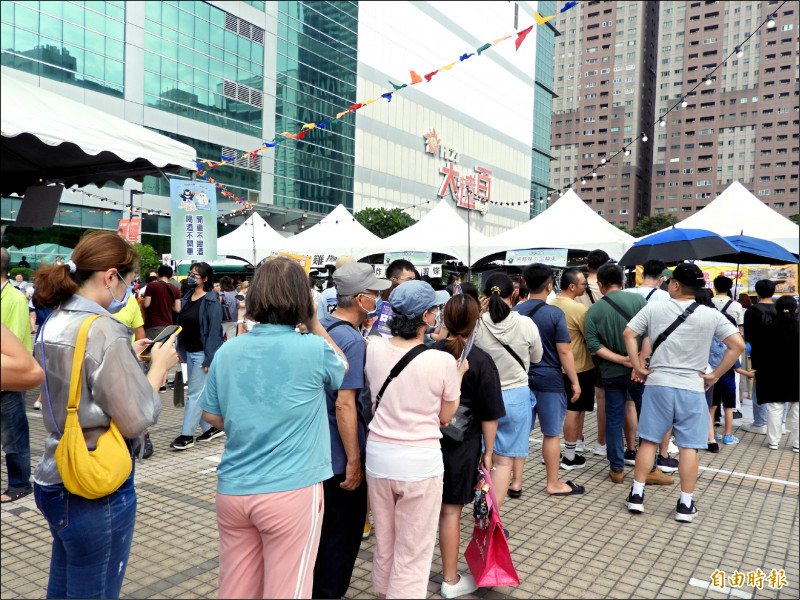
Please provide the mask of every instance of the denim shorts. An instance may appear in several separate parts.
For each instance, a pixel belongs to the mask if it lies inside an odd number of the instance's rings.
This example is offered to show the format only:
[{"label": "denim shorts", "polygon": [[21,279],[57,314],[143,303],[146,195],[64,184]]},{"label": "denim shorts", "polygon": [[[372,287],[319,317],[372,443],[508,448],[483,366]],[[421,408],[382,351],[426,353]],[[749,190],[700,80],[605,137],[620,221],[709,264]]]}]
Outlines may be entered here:
[{"label": "denim shorts", "polygon": [[561,435],[566,414],[567,406],[567,399],[564,391],[535,391],[537,402],[532,412],[531,429],[535,426],[535,417],[538,415],[540,428],[544,436],[553,437]]},{"label": "denim shorts", "polygon": [[659,444],[669,429],[673,429],[676,446],[683,448],[706,449],[708,444],[709,424],[708,409],[704,392],[680,389],[662,386],[646,385],[644,393],[637,435],[643,439]]},{"label": "denim shorts", "polygon": [[526,386],[516,388],[502,391],[506,415],[498,420],[498,426],[495,439],[494,452],[499,455],[507,457],[529,457],[529,438],[531,427],[532,406],[536,401],[530,389]]}]

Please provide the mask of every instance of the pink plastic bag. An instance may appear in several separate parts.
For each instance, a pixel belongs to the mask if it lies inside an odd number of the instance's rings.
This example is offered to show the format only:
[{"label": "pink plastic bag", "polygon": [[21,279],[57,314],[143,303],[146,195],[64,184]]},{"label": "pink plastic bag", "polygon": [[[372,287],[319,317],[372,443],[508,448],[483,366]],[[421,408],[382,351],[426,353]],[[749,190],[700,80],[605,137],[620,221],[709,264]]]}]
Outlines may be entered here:
[{"label": "pink plastic bag", "polygon": [[[489,472],[482,467],[483,476],[489,488],[485,498],[491,512],[487,520],[476,519],[472,538],[465,553],[465,558],[471,572],[478,586],[482,587],[501,586],[517,586],[520,582],[518,575],[514,567],[502,524],[496,507],[497,503]],[[484,482],[479,481],[478,488],[482,486]]]}]

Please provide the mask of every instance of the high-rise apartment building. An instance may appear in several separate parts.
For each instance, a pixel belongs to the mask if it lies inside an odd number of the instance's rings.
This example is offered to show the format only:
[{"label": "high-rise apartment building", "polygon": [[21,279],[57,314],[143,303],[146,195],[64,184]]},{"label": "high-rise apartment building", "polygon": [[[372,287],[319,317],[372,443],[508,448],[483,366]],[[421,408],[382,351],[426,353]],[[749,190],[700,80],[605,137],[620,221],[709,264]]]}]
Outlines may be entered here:
[{"label": "high-rise apartment building", "polygon": [[[410,208],[418,219],[443,197],[470,216],[472,225],[490,236],[523,222],[543,206],[530,201],[547,195],[554,26],[535,27],[535,12],[556,13],[556,2],[467,3],[454,14],[451,3],[427,2],[379,4],[350,1],[203,1],[199,0],[56,2],[2,1],[2,66],[15,70],[14,76],[191,145],[204,160],[234,159],[208,173],[238,197],[246,198],[272,226],[292,231],[312,225],[340,203],[354,212],[367,207]],[[72,247],[85,229],[115,229],[137,190],[135,209],[150,209],[142,218],[143,241],[169,253],[169,187],[165,178],[147,177],[144,182],[84,189],[113,203],[65,191],[54,229],[46,240]],[[353,104],[375,98],[380,100],[298,140],[282,138],[280,132],[299,132],[304,124],[329,119]],[[438,76],[394,95],[391,104],[380,95],[393,89],[389,81],[408,82],[411,68],[426,73],[455,62]],[[511,34],[534,24],[534,29],[518,52],[512,40],[483,53],[476,50],[502,33]],[[12,223],[21,199],[2,198],[3,224]],[[280,143],[253,158],[242,155],[277,137]],[[223,212],[241,208],[218,195]],[[492,201],[475,207],[475,194]],[[457,60],[472,49],[469,62]]]},{"label": "high-rise apartment building", "polygon": [[[740,182],[766,204],[785,216],[798,213],[798,174],[800,170],[798,104],[798,46],[799,12],[797,2],[762,1],[757,2],[663,1],[656,4],[660,14],[658,40],[656,118],[671,109],[662,127],[656,127],[652,184],[652,214],[670,214],[682,219],[703,208],[734,181]],[[711,71],[727,58],[727,63],[711,75]]]},{"label": "high-rise apartment building", "polygon": [[[555,98],[551,127],[551,152],[555,159],[550,164],[551,201],[555,200],[570,187],[599,214],[612,223],[632,228],[640,218],[649,214],[652,154],[652,125],[654,120],[656,39],[658,32],[658,2],[638,1],[593,1],[582,3],[553,21],[561,35],[555,39]],[[640,141],[631,145],[629,154],[614,155],[638,137]],[[643,133],[648,139],[647,143],[641,141]]]}]

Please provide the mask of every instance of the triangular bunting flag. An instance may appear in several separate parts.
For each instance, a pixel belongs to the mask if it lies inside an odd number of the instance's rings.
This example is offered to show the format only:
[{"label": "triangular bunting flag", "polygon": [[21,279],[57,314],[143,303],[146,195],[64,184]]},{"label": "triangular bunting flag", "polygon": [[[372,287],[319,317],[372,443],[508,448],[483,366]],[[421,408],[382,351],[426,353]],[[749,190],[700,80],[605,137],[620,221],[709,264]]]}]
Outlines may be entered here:
[{"label": "triangular bunting flag", "polygon": [[508,35],[510,36],[506,36],[496,39],[493,43],[494,47],[495,46],[505,40],[513,36]]},{"label": "triangular bunting flag", "polygon": [[463,61],[466,60],[471,57],[474,56],[474,53],[470,53],[470,54],[465,53],[459,57],[459,61]]},{"label": "triangular bunting flag", "polygon": [[568,1],[570,2],[566,2],[566,3],[559,12],[562,13],[577,5],[579,3],[576,1]]},{"label": "triangular bunting flag", "polygon": [[303,125],[302,129],[312,129],[316,128],[316,124],[312,122],[313,123],[308,123]]},{"label": "triangular bunting flag", "polygon": [[537,11],[534,16],[535,16],[536,23],[540,26],[552,19],[555,18],[556,14],[548,17],[544,17],[540,14]]},{"label": "triangular bunting flag", "polygon": [[327,120],[318,124],[317,123],[317,128],[324,129],[330,122],[330,120]]},{"label": "triangular bunting flag", "polygon": [[387,99],[388,102],[391,102],[393,92],[390,92],[382,94],[382,97]]},{"label": "triangular bunting flag", "polygon": [[428,82],[430,82],[431,78],[436,74],[438,73],[438,69],[434,71],[429,73],[424,76],[425,80]]},{"label": "triangular bunting flag", "polygon": [[396,84],[391,81],[388,82],[392,85],[395,90],[396,91],[401,89],[405,87],[407,87],[408,84],[404,84],[400,85]]},{"label": "triangular bunting flag", "polygon": [[423,80],[415,71],[411,70],[410,71],[412,85],[415,84],[422,82]]},{"label": "triangular bunting flag", "polygon": [[310,129],[306,129],[300,132],[301,133],[296,134],[295,138],[299,141],[300,140],[310,131]]},{"label": "triangular bunting flag", "polygon": [[520,46],[523,42],[527,36],[532,30],[534,26],[531,26],[526,29],[521,31],[517,34],[517,38],[515,42],[516,49],[518,50]]},{"label": "triangular bunting flag", "polygon": [[486,43],[477,49],[477,54],[480,55],[481,55],[482,52],[491,47],[492,47],[492,44],[488,43]]},{"label": "triangular bunting flag", "polygon": [[449,70],[453,68],[456,63],[457,62],[454,62],[450,64],[442,67],[440,67],[439,71]]}]

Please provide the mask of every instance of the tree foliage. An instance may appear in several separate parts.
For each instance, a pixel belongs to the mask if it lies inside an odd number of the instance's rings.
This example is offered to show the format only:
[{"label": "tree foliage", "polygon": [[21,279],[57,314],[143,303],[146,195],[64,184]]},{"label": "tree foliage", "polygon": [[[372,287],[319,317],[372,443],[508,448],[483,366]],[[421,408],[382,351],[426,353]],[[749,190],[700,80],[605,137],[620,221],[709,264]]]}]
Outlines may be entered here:
[{"label": "tree foliage", "polygon": [[789,216],[789,219],[795,223],[796,224],[800,224],[800,215],[796,214],[793,214]]},{"label": "tree foliage", "polygon": [[134,245],[134,247],[140,257],[140,272],[143,279],[147,274],[150,271],[156,271],[162,263],[161,258],[152,246],[146,244],[138,243]]},{"label": "tree foliage", "polygon": [[410,215],[397,208],[388,210],[383,208],[376,209],[372,208],[366,208],[354,214],[355,219],[362,225],[380,238],[386,238],[412,225],[417,222]]},{"label": "tree foliage", "polygon": [[642,237],[669,227],[678,223],[680,221],[675,216],[666,214],[657,214],[657,215],[645,217],[641,219],[630,233],[635,237]]}]

